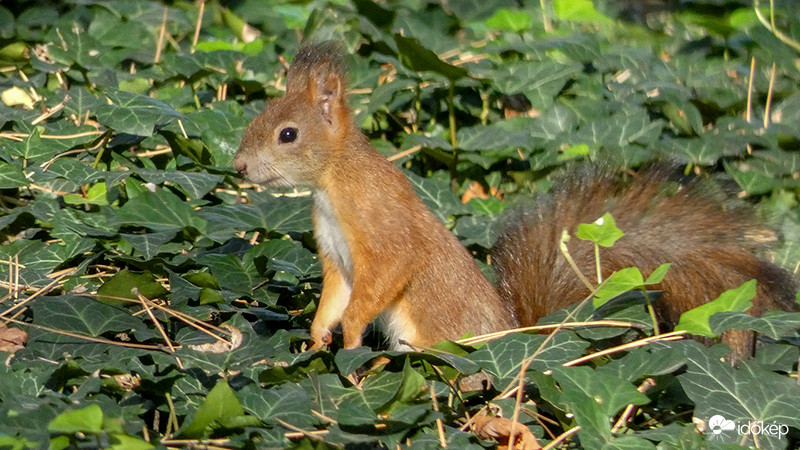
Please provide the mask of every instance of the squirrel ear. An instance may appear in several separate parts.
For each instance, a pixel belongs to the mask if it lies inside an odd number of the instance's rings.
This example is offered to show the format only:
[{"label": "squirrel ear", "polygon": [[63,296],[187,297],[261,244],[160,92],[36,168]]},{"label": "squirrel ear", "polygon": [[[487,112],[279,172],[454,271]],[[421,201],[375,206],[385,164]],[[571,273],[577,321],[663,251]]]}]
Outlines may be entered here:
[{"label": "squirrel ear", "polygon": [[346,91],[345,64],[340,44],[333,41],[329,41],[317,44],[305,45],[300,48],[289,70],[287,77],[287,95],[298,95],[309,101],[312,107],[318,108],[324,119],[333,127],[339,127],[343,121],[347,120],[349,113],[347,105]]},{"label": "squirrel ear", "polygon": [[313,87],[312,98],[316,105],[318,105],[323,116],[328,123],[335,125],[340,114],[344,111],[343,107],[346,102],[342,80],[337,74],[331,73],[322,73],[312,83]]}]

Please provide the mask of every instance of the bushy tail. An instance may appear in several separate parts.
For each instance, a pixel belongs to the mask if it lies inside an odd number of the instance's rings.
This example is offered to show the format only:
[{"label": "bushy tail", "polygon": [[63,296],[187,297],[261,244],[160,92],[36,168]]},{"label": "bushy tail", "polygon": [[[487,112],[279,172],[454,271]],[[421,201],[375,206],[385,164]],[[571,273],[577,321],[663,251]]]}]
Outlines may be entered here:
[{"label": "bushy tail", "polygon": [[[683,184],[669,181],[672,169],[656,166],[633,175],[620,176],[619,172],[606,169],[584,168],[570,174],[551,195],[539,197],[531,204],[515,213],[492,251],[498,275],[498,290],[503,297],[515,304],[523,326],[535,324],[539,318],[576,302],[590,293],[567,263],[558,246],[564,228],[573,236],[579,223],[591,223],[609,211],[625,235],[610,248],[602,248],[600,254],[604,278],[621,268],[637,266],[646,276],[661,264],[671,262],[672,266],[663,282],[654,288],[664,290],[662,298],[654,305],[661,321],[673,327],[682,312],[714,299],[725,290],[737,287],[751,279],[757,279],[758,294],[751,312],[758,315],[769,309],[798,309],[794,300],[798,285],[791,273],[760,257],[776,235],[758,223],[752,210],[742,206],[735,208],[727,207],[725,197],[706,182],[696,179]],[[573,237],[568,244],[569,252],[582,272],[590,279],[596,270],[593,244]]]}]

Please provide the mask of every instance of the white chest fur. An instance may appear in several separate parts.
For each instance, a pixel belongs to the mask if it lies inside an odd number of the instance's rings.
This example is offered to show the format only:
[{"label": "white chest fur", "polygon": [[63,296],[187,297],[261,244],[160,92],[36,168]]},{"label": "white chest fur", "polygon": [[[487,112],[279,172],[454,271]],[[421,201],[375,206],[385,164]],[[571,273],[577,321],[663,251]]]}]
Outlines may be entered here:
[{"label": "white chest fur", "polygon": [[350,251],[332,205],[329,197],[322,191],[316,191],[313,195],[314,206],[315,210],[315,237],[319,246],[332,260],[348,283],[352,286],[353,278],[353,266]]}]

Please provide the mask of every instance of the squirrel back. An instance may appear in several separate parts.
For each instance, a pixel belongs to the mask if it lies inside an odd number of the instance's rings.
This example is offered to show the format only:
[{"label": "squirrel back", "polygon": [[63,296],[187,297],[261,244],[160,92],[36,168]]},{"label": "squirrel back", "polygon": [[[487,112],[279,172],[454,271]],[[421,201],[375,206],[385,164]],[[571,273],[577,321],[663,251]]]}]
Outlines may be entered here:
[{"label": "squirrel back", "polygon": [[[724,194],[714,190],[707,182],[696,177],[685,183],[671,182],[671,167],[654,166],[624,178],[620,172],[604,167],[587,167],[573,172],[556,183],[554,192],[529,203],[514,213],[493,249],[493,257],[498,275],[498,290],[503,298],[514,304],[523,326],[534,325],[539,318],[578,301],[590,294],[558,249],[563,229],[573,236],[579,223],[591,223],[609,211],[624,234],[611,248],[600,248],[600,260],[604,278],[623,268],[636,266],[646,275],[663,263],[672,263],[663,282],[653,288],[664,291],[661,299],[653,303],[659,320],[672,328],[682,313],[714,299],[726,290],[737,287],[752,279],[757,280],[757,296],[750,312],[759,315],[769,309],[798,309],[794,299],[798,287],[793,275],[762,257],[776,234],[760,224],[751,208],[745,206],[729,207]],[[566,244],[570,254],[583,274],[596,273],[594,247],[591,242],[573,238]],[[723,339],[739,357],[751,353],[753,338],[746,333],[732,333]]]},{"label": "squirrel back", "polygon": [[[313,201],[312,220],[323,272],[323,288],[310,330],[315,350],[331,343],[333,330],[341,324],[345,348],[360,347],[366,326],[374,319],[382,316],[391,347],[426,346],[445,339],[456,339],[467,333],[481,334],[534,324],[540,317],[578,301],[588,294],[559,254],[558,245],[563,228],[573,233],[578,223],[592,222],[609,210],[627,235],[602,254],[603,268],[608,272],[635,265],[648,272],[663,262],[674,263],[661,287],[665,293],[658,306],[662,321],[674,323],[681,312],[715,298],[718,294],[753,278],[760,280],[755,312],[785,307],[795,285],[788,273],[753,255],[760,245],[757,237],[766,233],[746,215],[722,208],[717,201],[708,199],[698,183],[689,183],[676,195],[664,195],[665,177],[656,171],[644,172],[623,185],[606,172],[570,178],[556,194],[520,213],[499,240],[494,256],[500,279],[499,292],[486,280],[471,255],[417,197],[405,175],[372,147],[353,118],[347,103],[344,62],[337,44],[325,43],[301,47],[288,73],[286,96],[270,101],[266,109],[247,127],[233,167],[252,181],[269,186],[310,187]],[[573,240],[569,245],[573,257],[587,274],[594,263],[592,246]],[[734,343],[741,351],[753,340]]]}]

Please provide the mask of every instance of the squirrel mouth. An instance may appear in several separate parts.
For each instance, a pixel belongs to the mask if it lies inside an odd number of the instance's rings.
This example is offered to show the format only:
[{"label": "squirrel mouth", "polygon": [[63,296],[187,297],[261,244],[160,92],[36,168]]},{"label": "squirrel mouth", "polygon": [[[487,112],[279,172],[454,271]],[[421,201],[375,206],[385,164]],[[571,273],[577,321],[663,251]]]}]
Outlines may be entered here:
[{"label": "squirrel mouth", "polygon": [[270,168],[270,170],[265,171],[258,176],[257,179],[252,179],[250,180],[264,186],[279,187],[283,186],[288,187],[293,187],[292,183],[291,183],[279,172],[273,168]]}]

